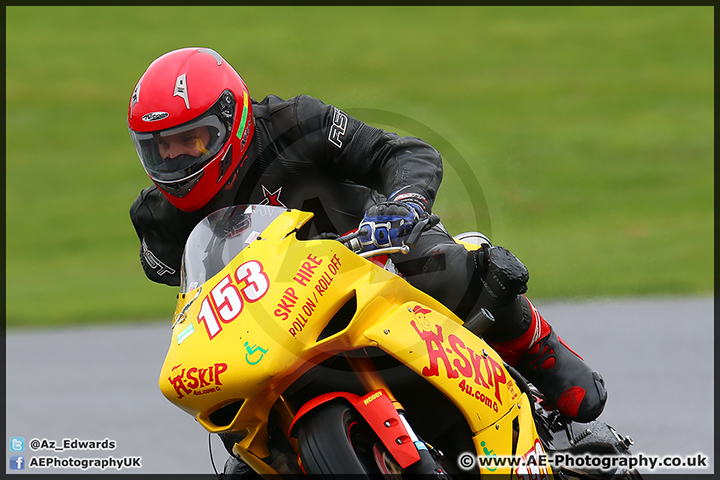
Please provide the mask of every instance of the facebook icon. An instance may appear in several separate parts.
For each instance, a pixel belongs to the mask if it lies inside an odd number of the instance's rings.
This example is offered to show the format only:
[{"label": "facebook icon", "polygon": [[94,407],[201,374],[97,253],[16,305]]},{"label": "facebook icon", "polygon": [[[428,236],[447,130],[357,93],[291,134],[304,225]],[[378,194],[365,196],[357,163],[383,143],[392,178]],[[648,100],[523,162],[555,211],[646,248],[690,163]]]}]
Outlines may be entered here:
[{"label": "facebook icon", "polygon": [[11,470],[23,470],[24,468],[24,456],[18,455],[11,455],[9,461],[10,465],[9,466]]}]

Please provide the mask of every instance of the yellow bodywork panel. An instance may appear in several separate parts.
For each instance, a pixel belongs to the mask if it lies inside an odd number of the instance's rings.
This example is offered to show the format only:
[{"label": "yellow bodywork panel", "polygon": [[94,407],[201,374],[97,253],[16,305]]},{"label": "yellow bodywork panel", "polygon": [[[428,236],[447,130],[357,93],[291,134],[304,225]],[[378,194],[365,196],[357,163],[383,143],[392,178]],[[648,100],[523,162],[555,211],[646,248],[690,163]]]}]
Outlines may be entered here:
[{"label": "yellow bodywork panel", "polygon": [[[268,475],[275,472],[260,459],[268,457],[266,424],[269,413],[285,389],[316,364],[336,354],[365,347],[380,347],[440,390],[465,416],[479,454],[509,455],[512,451],[513,428],[519,428],[516,451],[521,455],[534,449],[537,439],[529,403],[505,369],[501,358],[481,339],[472,334],[453,313],[436,300],[409,285],[404,279],[353,253],[336,240],[296,240],[295,233],[313,214],[287,209],[220,271],[198,288],[179,296],[175,315],[172,340],[158,382],[164,397],[191,415],[209,432],[240,431],[247,435],[234,448],[253,468]],[[357,302],[354,316],[341,330],[322,335],[332,317],[353,297]]]}]

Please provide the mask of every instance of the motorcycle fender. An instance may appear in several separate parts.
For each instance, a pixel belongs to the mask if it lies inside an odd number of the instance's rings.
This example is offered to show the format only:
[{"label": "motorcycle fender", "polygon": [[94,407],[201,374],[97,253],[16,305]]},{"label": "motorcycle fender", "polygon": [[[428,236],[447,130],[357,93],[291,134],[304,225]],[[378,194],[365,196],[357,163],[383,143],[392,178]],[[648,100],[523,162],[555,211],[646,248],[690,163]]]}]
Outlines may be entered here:
[{"label": "motorcycle fender", "polygon": [[399,414],[384,390],[380,389],[361,396],[346,392],[332,392],[316,397],[302,406],[294,418],[289,430],[291,436],[296,437],[295,427],[299,419],[318,406],[338,398],[343,398],[353,406],[378,436],[384,445],[402,468],[406,468],[410,465],[420,460],[420,455],[401,419]]}]

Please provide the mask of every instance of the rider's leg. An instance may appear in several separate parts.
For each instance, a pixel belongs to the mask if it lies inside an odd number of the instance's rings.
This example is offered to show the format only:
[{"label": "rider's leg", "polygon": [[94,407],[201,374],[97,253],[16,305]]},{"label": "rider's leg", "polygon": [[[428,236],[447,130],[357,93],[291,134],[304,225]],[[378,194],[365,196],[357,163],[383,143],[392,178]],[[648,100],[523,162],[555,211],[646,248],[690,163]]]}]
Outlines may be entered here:
[{"label": "rider's leg", "polygon": [[463,246],[456,244],[442,226],[438,226],[422,235],[415,248],[406,256],[394,255],[393,260],[397,268],[413,285],[439,300],[463,319],[480,308],[487,308],[495,318],[495,324],[482,335],[498,352],[507,363],[515,367],[545,395],[547,401],[557,406],[562,413],[579,421],[591,421],[602,412],[606,399],[606,390],[601,376],[590,368],[582,359],[561,340],[524,295],[528,276],[524,265],[505,248],[487,246],[474,252],[468,252]]},{"label": "rider's leg", "polygon": [[599,373],[595,371],[557,335],[553,329],[543,318],[538,311],[524,295],[516,295],[514,300],[505,305],[499,305],[494,301],[487,302],[486,306],[496,318],[496,323],[484,334],[484,338],[501,356],[507,363],[515,367],[542,392],[549,403],[555,405],[560,412],[578,421],[587,422],[597,418],[603,410],[607,395],[603,379]]}]

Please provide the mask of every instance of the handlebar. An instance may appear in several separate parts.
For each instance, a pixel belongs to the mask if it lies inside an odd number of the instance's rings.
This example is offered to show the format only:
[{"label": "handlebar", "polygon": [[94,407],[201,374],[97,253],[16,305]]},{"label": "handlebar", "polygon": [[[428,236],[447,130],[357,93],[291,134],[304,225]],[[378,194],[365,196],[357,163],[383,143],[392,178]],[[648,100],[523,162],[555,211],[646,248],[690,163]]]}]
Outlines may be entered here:
[{"label": "handlebar", "polygon": [[358,237],[365,233],[365,229],[359,229],[346,235],[336,238],[336,240],[342,243],[351,250],[364,258],[395,253],[400,253],[407,254],[416,243],[422,233],[438,224],[440,220],[438,215],[432,214],[427,217],[417,222],[402,245],[376,249],[364,252],[362,252],[364,246],[361,243]]}]

